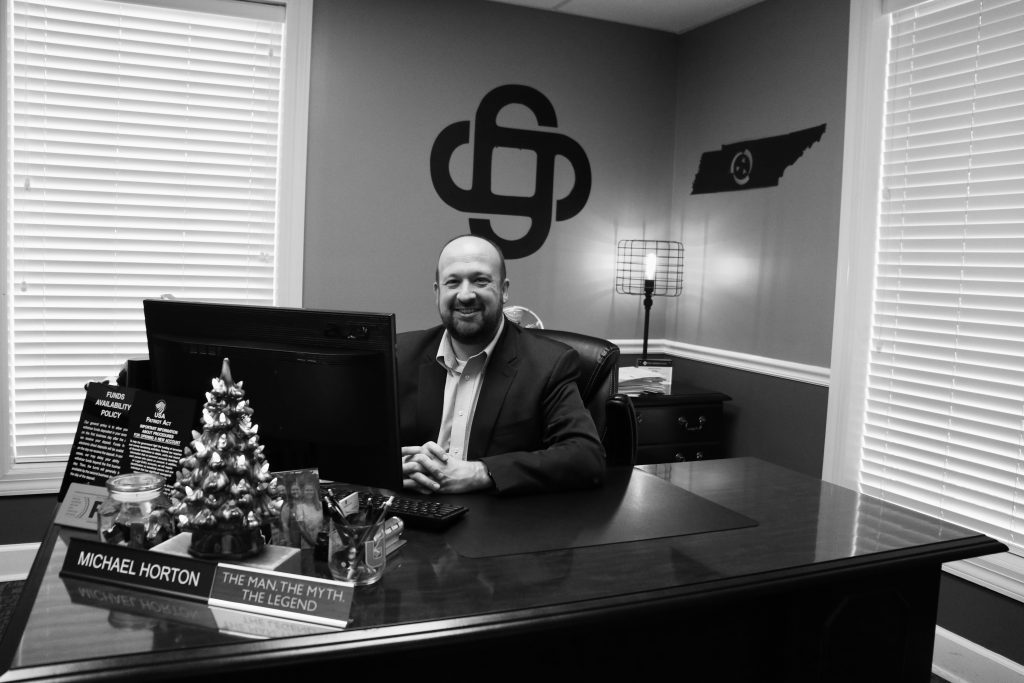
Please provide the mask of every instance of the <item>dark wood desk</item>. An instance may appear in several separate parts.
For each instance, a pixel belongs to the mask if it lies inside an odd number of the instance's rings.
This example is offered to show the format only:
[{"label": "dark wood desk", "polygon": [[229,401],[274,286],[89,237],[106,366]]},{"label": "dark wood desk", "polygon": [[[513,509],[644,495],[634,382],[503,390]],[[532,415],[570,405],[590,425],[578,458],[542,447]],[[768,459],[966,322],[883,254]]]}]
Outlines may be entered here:
[{"label": "dark wood desk", "polygon": [[[755,521],[758,525],[724,531],[523,554],[472,558],[458,555],[441,534],[406,531],[407,545],[399,551],[380,584],[357,592],[349,629],[303,633],[297,622],[274,623],[256,616],[234,632],[218,629],[202,605],[151,600],[154,596],[68,582],[57,576],[69,532],[55,528],[42,546],[3,644],[4,681],[55,678],[65,680],[237,679],[243,670],[268,682],[330,673],[332,677],[365,676],[565,675],[582,676],[627,673],[634,678],[666,668],[693,681],[928,681],[941,562],[1004,551],[1004,546],[982,535],[750,458],[643,466],[632,477],[654,475]],[[255,637],[282,627],[295,629],[291,637]]]}]

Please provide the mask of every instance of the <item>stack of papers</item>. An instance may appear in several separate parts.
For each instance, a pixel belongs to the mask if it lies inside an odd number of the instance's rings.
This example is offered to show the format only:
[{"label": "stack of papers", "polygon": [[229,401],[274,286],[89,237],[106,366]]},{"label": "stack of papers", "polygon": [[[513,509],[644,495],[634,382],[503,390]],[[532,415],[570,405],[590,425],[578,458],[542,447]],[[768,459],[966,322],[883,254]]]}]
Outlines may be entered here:
[{"label": "stack of papers", "polygon": [[671,393],[672,373],[672,367],[652,366],[643,367],[619,367],[618,390],[622,393],[633,396],[645,394],[667,394]]}]

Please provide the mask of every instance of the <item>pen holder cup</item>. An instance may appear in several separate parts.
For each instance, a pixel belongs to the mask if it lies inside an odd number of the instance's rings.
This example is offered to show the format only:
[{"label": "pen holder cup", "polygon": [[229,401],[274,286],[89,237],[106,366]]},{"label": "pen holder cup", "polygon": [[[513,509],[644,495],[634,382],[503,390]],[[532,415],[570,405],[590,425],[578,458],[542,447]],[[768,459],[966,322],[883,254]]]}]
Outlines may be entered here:
[{"label": "pen holder cup", "polygon": [[[350,515],[345,523],[332,519],[328,545],[328,566],[333,579],[356,586],[375,584],[382,577],[386,564],[385,521],[379,515],[369,514],[361,508],[359,515]],[[369,520],[362,523],[361,519]]]}]

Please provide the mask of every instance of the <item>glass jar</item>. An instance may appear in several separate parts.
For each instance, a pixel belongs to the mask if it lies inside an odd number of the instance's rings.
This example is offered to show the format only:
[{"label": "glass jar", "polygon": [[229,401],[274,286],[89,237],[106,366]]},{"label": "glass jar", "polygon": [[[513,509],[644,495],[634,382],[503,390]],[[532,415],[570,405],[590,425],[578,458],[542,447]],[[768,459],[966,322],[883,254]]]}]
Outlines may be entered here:
[{"label": "glass jar", "polygon": [[149,549],[174,535],[173,521],[168,511],[170,502],[162,491],[164,479],[158,475],[147,473],[129,473],[110,478],[107,482],[108,498],[98,509],[98,532],[101,540],[107,543],[141,549]]}]

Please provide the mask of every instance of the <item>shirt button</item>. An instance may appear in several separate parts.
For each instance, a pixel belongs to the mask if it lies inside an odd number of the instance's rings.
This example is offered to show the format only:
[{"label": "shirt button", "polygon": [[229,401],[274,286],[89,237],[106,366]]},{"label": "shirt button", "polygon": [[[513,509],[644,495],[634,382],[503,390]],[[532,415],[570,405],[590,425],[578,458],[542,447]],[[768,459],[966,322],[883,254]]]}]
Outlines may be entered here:
[{"label": "shirt button", "polygon": [[461,418],[461,416],[464,416],[464,411],[460,410],[459,412],[458,410],[458,414]]}]

